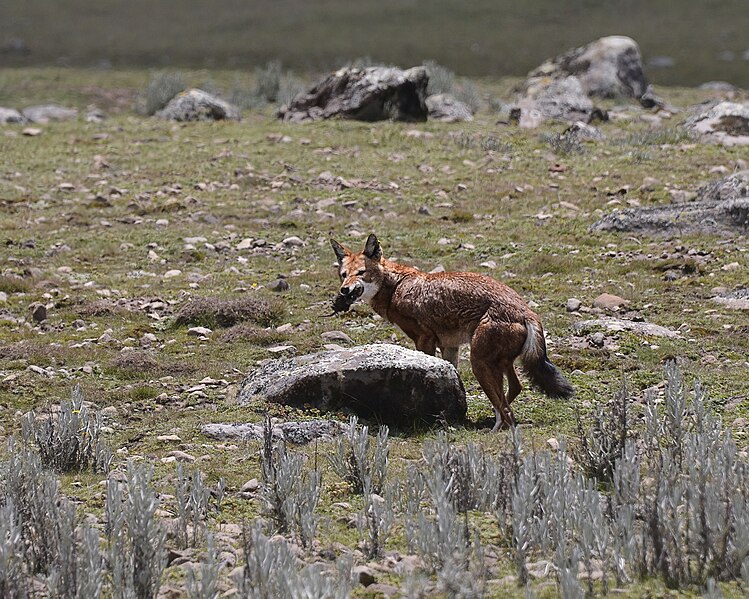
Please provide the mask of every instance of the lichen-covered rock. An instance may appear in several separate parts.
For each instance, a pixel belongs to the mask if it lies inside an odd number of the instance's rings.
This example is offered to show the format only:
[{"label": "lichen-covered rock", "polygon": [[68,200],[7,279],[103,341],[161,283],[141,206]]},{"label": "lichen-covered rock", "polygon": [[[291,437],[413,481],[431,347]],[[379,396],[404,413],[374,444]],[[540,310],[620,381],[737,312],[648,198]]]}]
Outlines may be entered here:
[{"label": "lichen-covered rock", "polygon": [[428,111],[428,116],[430,120],[435,120],[443,122],[460,122],[473,120],[473,114],[471,108],[466,104],[458,100],[449,94],[437,94],[427,97],[426,104]]},{"label": "lichen-covered rock", "polygon": [[47,104],[28,107],[22,111],[24,117],[31,122],[41,124],[45,124],[52,121],[63,121],[75,119],[78,114],[78,110],[73,108],[68,108],[55,104]]},{"label": "lichen-covered rock", "polygon": [[680,235],[687,234],[749,234],[749,169],[731,175],[703,187],[699,190],[697,200],[666,205],[618,210],[604,217],[592,225],[592,231],[615,231],[654,234]]},{"label": "lichen-covered rock", "polygon": [[278,114],[283,120],[296,122],[326,119],[337,117],[366,121],[392,120],[401,121],[423,121],[427,120],[426,93],[428,78],[425,67],[416,67],[406,70],[393,67],[368,67],[364,68],[345,68],[333,73],[310,90],[295,97],[288,105],[281,108]]},{"label": "lichen-covered rock", "polygon": [[575,122],[580,121],[587,123],[591,120],[594,108],[593,103],[584,91],[580,82],[575,76],[548,80],[545,85],[537,85],[529,88],[524,95],[518,102],[513,114],[521,127],[534,128],[547,120],[563,120]]},{"label": "lichen-covered rock", "polygon": [[524,86],[526,90],[544,84],[544,79],[563,79],[569,76],[575,76],[579,81],[585,95],[607,98],[624,96],[639,99],[647,90],[648,82],[645,76],[639,46],[633,39],[625,36],[607,36],[548,60],[530,73]]},{"label": "lichen-covered rock", "polygon": [[724,145],[749,145],[749,103],[722,102],[688,119],[685,124],[688,130],[705,140],[718,142]]},{"label": "lichen-covered rock", "polygon": [[27,122],[27,120],[21,113],[14,109],[0,107],[0,124],[23,124]]},{"label": "lichen-covered rock", "polygon": [[449,422],[463,421],[466,411],[465,391],[456,370],[449,362],[417,351],[390,344],[378,344],[328,351],[269,362],[245,378],[238,395],[238,404],[246,404],[258,396],[268,401],[302,408],[311,407],[324,412],[343,410],[352,411],[363,418],[401,428],[410,428],[443,419]]},{"label": "lichen-covered rock", "polygon": [[240,120],[240,110],[234,106],[199,89],[191,89],[178,94],[161,110],[154,115],[161,119],[179,121],[236,120]]}]

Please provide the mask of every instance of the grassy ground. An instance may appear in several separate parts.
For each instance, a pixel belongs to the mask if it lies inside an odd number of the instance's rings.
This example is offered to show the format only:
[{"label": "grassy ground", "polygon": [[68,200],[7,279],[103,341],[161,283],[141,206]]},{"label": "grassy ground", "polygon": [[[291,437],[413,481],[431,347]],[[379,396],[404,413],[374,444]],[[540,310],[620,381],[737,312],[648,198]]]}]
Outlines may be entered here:
[{"label": "grassy ground", "polygon": [[[552,358],[576,387],[578,396],[570,402],[552,401],[529,389],[516,400],[515,411],[533,444],[574,432],[574,412],[612,397],[625,377],[635,396],[663,380],[662,363],[676,357],[689,377],[704,382],[727,423],[749,415],[749,330],[745,315],[710,301],[711,288],[745,286],[749,263],[747,237],[658,239],[589,232],[588,227],[603,213],[629,204],[654,205],[671,201],[669,190],[692,192],[719,175],[709,172],[718,165],[732,170],[746,158],[744,150],[693,143],[677,129],[678,115],[657,128],[636,118],[603,125],[606,141],[585,145],[582,153],[558,154],[539,132],[500,125],[487,109],[473,122],[459,125],[334,122],[299,125],[282,124],[263,112],[248,113],[241,123],[174,124],[135,116],[129,109],[147,74],[17,69],[1,74],[4,106],[52,100],[83,107],[93,100],[113,115],[102,123],[68,122],[43,125],[39,136],[25,136],[15,125],[0,128],[0,241],[0,290],[8,294],[0,309],[0,432],[17,433],[20,413],[67,399],[73,384],[80,383],[88,400],[117,410],[109,425],[117,462],[136,455],[154,463],[163,486],[174,473],[174,464],[160,461],[177,448],[196,456],[210,483],[225,476],[231,493],[220,519],[233,523],[257,512],[257,505],[232,496],[247,479],[260,476],[256,444],[219,446],[199,434],[200,423],[261,420],[265,408],[238,408],[234,401],[237,382],[279,343],[293,345],[300,354],[322,349],[325,330],[343,330],[357,343],[388,341],[412,345],[394,326],[376,319],[366,305],[335,319],[323,319],[337,285],[329,236],[358,249],[370,231],[378,233],[386,255],[425,269],[475,270],[499,277],[536,304],[547,330]],[[190,298],[243,298],[249,293],[270,299],[282,306],[277,325],[291,323],[290,333],[256,330],[225,336],[219,327],[206,340],[188,336],[186,326],[174,326],[173,317]],[[602,291],[622,295],[645,320],[681,331],[678,339],[643,338],[629,333],[607,333],[603,349],[574,333],[574,322],[590,316],[566,312],[566,299],[577,296],[587,311]],[[103,505],[97,476],[67,477],[65,488],[95,513]],[[492,415],[490,408],[464,359],[460,370],[469,394],[469,416],[474,424]],[[326,491],[321,511],[337,523],[323,531],[323,544],[351,540],[353,533],[335,519],[341,491]],[[473,426],[450,432],[452,440],[479,442],[491,451],[507,446],[507,436]],[[396,472],[408,460],[419,457],[422,437],[393,439],[391,454]],[[657,90],[678,107],[706,99],[705,92],[667,88]],[[30,305],[46,303],[49,319],[41,325],[32,322]],[[282,274],[291,288],[278,296],[263,288]],[[509,83],[485,81],[480,86],[487,95],[503,95]],[[265,239],[254,251],[235,249],[244,238]],[[301,237],[305,246],[288,248],[280,242],[291,235]],[[673,282],[663,278],[668,267],[685,274]],[[739,422],[734,432],[744,445],[749,432]],[[210,75],[220,85],[232,80],[229,72]],[[208,75],[199,71],[186,76],[197,83]],[[158,441],[165,434],[177,434],[182,441]],[[206,376],[224,382],[199,385]]]},{"label": "grassy ground", "polygon": [[640,42],[645,58],[668,55],[675,62],[671,68],[653,69],[651,74],[657,84],[697,85],[709,79],[724,79],[741,86],[749,85],[746,62],[741,56],[747,49],[745,34],[749,21],[743,0],[684,0],[677,5],[669,0],[571,0],[561,5],[551,0],[535,0],[520,3],[507,0],[474,0],[469,3],[452,0],[384,0],[266,1],[219,0],[208,4],[194,0],[182,0],[177,7],[171,0],[138,0],[108,2],[105,6],[90,0],[7,0],[0,5],[0,48],[14,39],[24,40],[28,53],[4,53],[4,63],[19,66],[62,64],[84,66],[111,64],[120,67],[139,65],[252,68],[274,57],[299,70],[328,69],[357,55],[406,66],[431,57],[468,76],[521,76],[549,57],[607,34],[630,35]]}]

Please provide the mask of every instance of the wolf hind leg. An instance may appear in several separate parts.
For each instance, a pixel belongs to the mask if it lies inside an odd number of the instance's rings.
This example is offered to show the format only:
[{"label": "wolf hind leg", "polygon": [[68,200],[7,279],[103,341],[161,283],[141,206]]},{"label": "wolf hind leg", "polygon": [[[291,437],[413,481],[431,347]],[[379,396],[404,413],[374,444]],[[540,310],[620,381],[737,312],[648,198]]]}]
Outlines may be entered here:
[{"label": "wolf hind leg", "polygon": [[440,347],[442,358],[449,362],[457,369],[459,360],[459,347]]},{"label": "wolf hind leg", "polygon": [[437,341],[435,337],[431,335],[420,335],[420,336],[413,338],[417,349],[418,350],[434,357],[437,347]]},{"label": "wolf hind leg", "polygon": [[496,421],[492,431],[495,432],[502,428],[515,426],[516,422],[503,388],[503,374],[501,369],[497,369],[494,365],[477,356],[472,350],[471,357],[471,364],[473,372],[477,380],[492,404],[495,412]]},{"label": "wolf hind leg", "polygon": [[519,394],[522,390],[522,385],[519,379],[513,363],[505,364],[503,370],[508,380],[507,401],[510,405]]}]

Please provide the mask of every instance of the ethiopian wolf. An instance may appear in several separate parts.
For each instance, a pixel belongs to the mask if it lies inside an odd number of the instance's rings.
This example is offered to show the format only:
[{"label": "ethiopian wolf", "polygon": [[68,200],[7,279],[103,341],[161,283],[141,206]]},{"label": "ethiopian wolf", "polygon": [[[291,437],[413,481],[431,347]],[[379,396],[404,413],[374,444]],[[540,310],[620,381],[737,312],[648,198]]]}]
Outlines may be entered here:
[{"label": "ethiopian wolf", "polygon": [[[346,310],[357,298],[368,302],[379,315],[401,328],[415,343],[417,349],[431,355],[439,348],[443,358],[457,367],[460,345],[469,344],[472,371],[494,407],[496,422],[493,430],[516,424],[510,405],[522,389],[513,363],[519,356],[530,380],[549,396],[567,398],[575,391],[548,358],[543,329],[539,318],[515,291],[499,281],[481,274],[466,272],[427,273],[383,258],[380,243],[374,234],[368,236],[363,252],[354,253],[331,238],[331,244],[338,260],[341,288],[334,304],[334,310]],[[504,376],[508,379],[508,390],[504,389]]]}]

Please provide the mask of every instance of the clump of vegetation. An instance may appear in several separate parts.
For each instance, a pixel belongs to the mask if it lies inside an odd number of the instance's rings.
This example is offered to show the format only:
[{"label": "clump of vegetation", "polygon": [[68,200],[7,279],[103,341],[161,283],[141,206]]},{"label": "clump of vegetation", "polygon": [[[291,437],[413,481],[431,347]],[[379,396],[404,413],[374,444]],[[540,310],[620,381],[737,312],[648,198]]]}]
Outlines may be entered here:
[{"label": "clump of vegetation", "polygon": [[144,375],[157,373],[161,371],[161,363],[157,361],[152,352],[137,350],[122,352],[110,361],[110,368],[115,371],[129,378],[136,376],[140,377]]},{"label": "clump of vegetation", "polygon": [[151,75],[147,86],[139,98],[136,107],[137,111],[144,115],[151,116],[166,106],[176,95],[185,90],[187,86],[182,75],[176,72],[159,72]]},{"label": "clump of vegetation", "polygon": [[271,60],[263,67],[255,68],[253,84],[244,83],[239,77],[235,77],[234,83],[228,95],[229,101],[235,106],[245,109],[257,109],[270,104],[286,105],[297,95],[305,90],[304,82],[290,71],[284,71],[280,60]]},{"label": "clump of vegetation", "polygon": [[466,104],[474,113],[478,111],[482,103],[481,97],[477,87],[473,82],[466,78],[456,78],[455,73],[446,67],[432,60],[424,62],[428,78],[427,95],[446,94],[450,94],[458,100]]},{"label": "clump of vegetation", "polygon": [[59,472],[79,472],[90,468],[94,472],[107,472],[112,458],[112,453],[102,439],[102,418],[100,413],[93,411],[85,404],[80,386],[76,385],[73,390],[71,400],[62,402],[57,410],[40,417],[32,410],[22,419],[22,437],[25,441],[36,445],[43,466]]},{"label": "clump of vegetation", "polygon": [[7,274],[5,275],[0,275],[0,292],[11,293],[25,293],[31,290],[31,284],[27,279],[11,274]]},{"label": "clump of vegetation", "polygon": [[252,323],[245,322],[236,325],[224,331],[220,337],[221,342],[231,344],[240,341],[247,342],[256,345],[264,346],[271,345],[285,341],[288,337],[284,333],[280,333],[273,328],[266,328],[260,327]]},{"label": "clump of vegetation", "polygon": [[278,322],[283,314],[283,309],[280,302],[268,300],[256,295],[249,294],[237,299],[225,299],[204,297],[195,299],[182,306],[175,316],[174,326],[203,326],[211,328],[222,327],[231,327],[239,323],[247,321],[263,326],[269,326]]},{"label": "clump of vegetation", "polygon": [[124,599],[132,597],[155,597],[158,591],[163,571],[166,565],[166,529],[156,515],[160,502],[151,484],[153,469],[129,462],[127,476],[127,491],[125,495],[119,483],[112,479],[108,480],[106,502],[106,527],[108,558],[107,562],[110,572],[112,596],[116,599]]},{"label": "clump of vegetation", "polygon": [[195,547],[202,539],[205,520],[208,512],[211,493],[209,488],[204,485],[203,476],[199,470],[194,470],[191,475],[186,475],[180,464],[177,469],[177,474],[175,487],[176,519],[175,535],[179,547],[184,548],[190,546]]},{"label": "clump of vegetation", "polygon": [[208,534],[207,537],[207,548],[205,554],[205,558],[197,569],[189,569],[187,573],[186,588],[189,599],[215,599],[220,596],[219,576],[222,565],[217,552],[213,535]]},{"label": "clump of vegetation", "polygon": [[305,548],[310,547],[314,539],[317,523],[315,511],[321,492],[321,476],[318,470],[304,470],[305,456],[288,452],[283,442],[273,443],[273,429],[269,416],[264,423],[264,434],[262,460],[262,497],[266,507],[266,513],[273,521],[278,531],[294,534]]},{"label": "clump of vegetation", "polygon": [[243,550],[245,561],[242,571],[234,578],[240,598],[271,597],[281,599],[313,598],[328,599],[344,599],[350,596],[352,579],[352,559],[350,554],[345,554],[336,561],[334,571],[325,573],[321,564],[311,564],[300,569],[297,564],[297,559],[287,543],[283,540],[277,538],[269,539],[263,532],[260,523],[254,522],[243,526]]},{"label": "clump of vegetation", "polygon": [[566,131],[562,133],[545,133],[540,136],[542,142],[548,144],[554,153],[560,155],[566,155],[583,154],[585,150],[581,142],[578,134],[574,131]]},{"label": "clump of vegetation", "polygon": [[674,127],[664,127],[650,128],[630,133],[617,141],[620,145],[640,147],[650,146],[673,145],[685,143],[691,141],[688,131],[683,127],[676,126]]},{"label": "clump of vegetation", "polygon": [[339,438],[336,445],[336,449],[329,457],[329,463],[338,476],[349,484],[353,492],[357,494],[381,493],[387,476],[388,460],[388,447],[389,429],[385,426],[381,426],[377,435],[375,446],[371,447],[368,426],[357,427],[359,419],[355,416],[350,419],[347,433]]}]

